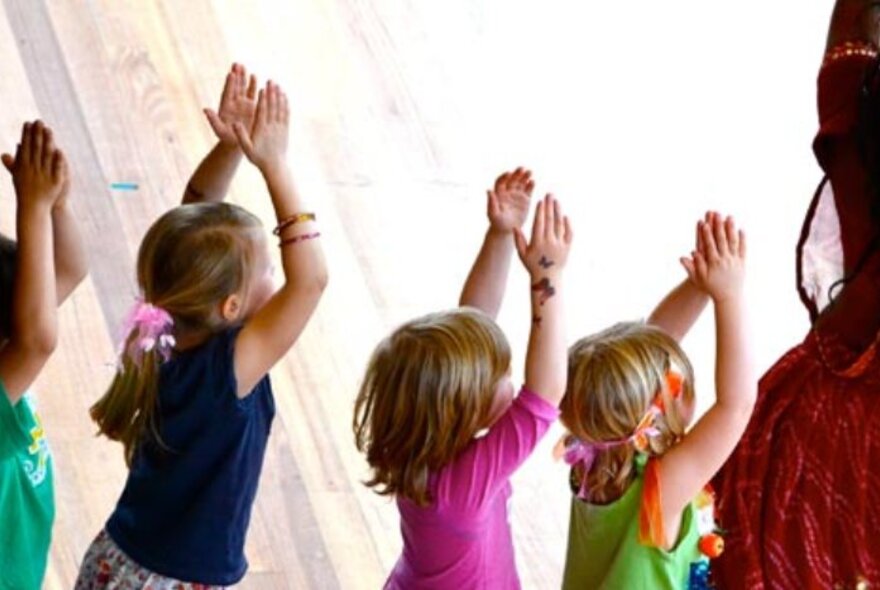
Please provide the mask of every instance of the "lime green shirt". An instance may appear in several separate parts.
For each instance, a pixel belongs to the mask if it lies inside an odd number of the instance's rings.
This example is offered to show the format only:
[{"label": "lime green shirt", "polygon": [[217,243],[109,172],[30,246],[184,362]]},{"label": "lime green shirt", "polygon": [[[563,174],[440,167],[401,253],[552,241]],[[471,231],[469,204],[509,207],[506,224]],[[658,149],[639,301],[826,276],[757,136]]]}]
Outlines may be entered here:
[{"label": "lime green shirt", "polygon": [[637,468],[637,476],[623,495],[612,504],[596,505],[585,502],[573,494],[570,515],[568,546],[563,579],[563,590],[687,590],[692,565],[706,560],[699,549],[700,533],[698,529],[697,512],[693,502],[686,508],[682,516],[679,539],[674,549],[668,551],[643,545],[638,541],[639,519],[642,492],[644,485],[642,462]]},{"label": "lime green shirt", "polygon": [[51,456],[40,421],[27,395],[12,406],[4,386],[0,381],[0,587],[4,590],[39,590],[45,573],[54,514],[53,477]]}]

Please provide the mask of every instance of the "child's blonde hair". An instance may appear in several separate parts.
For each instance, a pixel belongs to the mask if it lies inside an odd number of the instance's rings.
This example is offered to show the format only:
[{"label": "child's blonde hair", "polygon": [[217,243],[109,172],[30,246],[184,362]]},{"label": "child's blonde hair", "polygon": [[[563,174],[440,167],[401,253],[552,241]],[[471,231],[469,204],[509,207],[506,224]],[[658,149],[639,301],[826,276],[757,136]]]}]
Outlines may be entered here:
[{"label": "child's blonde hair", "polygon": [[423,507],[432,501],[428,491],[428,474],[447,464],[465,448],[479,431],[487,426],[497,386],[510,368],[510,349],[504,334],[492,319],[478,310],[463,308],[456,310],[431,314],[406,323],[379,344],[371,358],[356,402],[353,425],[358,449],[365,453],[374,475],[365,485],[377,488],[378,494],[403,496]]},{"label": "child's blonde hair", "polygon": [[[676,340],[660,329],[645,323],[620,323],[594,335],[583,338],[570,348],[567,390],[560,407],[562,422],[572,435],[586,442],[618,441],[631,437],[653,403],[657,401],[664,410],[653,422],[658,434],[649,437],[646,452],[651,455],[662,455],[684,434],[694,396],[692,366]],[[579,473],[577,467],[573,472],[573,483],[580,487],[583,481],[588,500],[598,504],[608,503],[620,497],[632,481],[636,450],[633,444],[621,444],[598,452],[588,474]],[[680,396],[674,400],[667,384],[667,374],[671,371],[679,373],[682,379]]]},{"label": "child's blonde hair", "polygon": [[[144,301],[167,312],[173,319],[175,332],[194,331],[216,332],[226,325],[219,311],[221,303],[232,294],[246,295],[255,254],[255,242],[262,226],[256,217],[241,207],[224,203],[200,203],[176,207],[163,215],[149,229],[140,246],[137,264],[137,278]],[[158,378],[161,359],[159,349],[144,351],[141,362],[136,362],[123,352],[120,368],[105,395],[89,410],[103,435],[123,443],[126,461],[130,464],[140,443],[148,436],[161,446],[156,415]],[[125,350],[137,334],[135,330],[128,335]]]}]

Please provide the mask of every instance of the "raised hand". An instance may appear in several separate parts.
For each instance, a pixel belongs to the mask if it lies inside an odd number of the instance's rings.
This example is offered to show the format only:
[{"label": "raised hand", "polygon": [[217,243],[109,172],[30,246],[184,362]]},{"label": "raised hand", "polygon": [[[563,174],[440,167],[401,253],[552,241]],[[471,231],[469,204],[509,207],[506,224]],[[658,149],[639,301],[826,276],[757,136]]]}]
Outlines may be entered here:
[{"label": "raised hand", "polygon": [[551,298],[553,287],[548,277],[557,274],[564,266],[568,256],[573,236],[568,216],[563,216],[559,202],[549,193],[537,206],[533,223],[531,238],[528,242],[519,227],[514,229],[516,249],[522,262],[533,279],[540,281],[532,287],[537,290],[546,281],[543,287],[544,297]]},{"label": "raised hand", "polygon": [[63,153],[55,147],[51,129],[38,120],[32,123],[24,123],[21,138],[14,157],[9,154],[2,154],[2,162],[12,175],[19,206],[42,204],[55,206],[59,198],[65,197],[69,181],[67,163]]},{"label": "raised hand", "polygon": [[717,212],[707,212],[704,219],[697,223],[696,250],[688,257],[682,257],[681,262],[691,280],[696,286],[704,291],[716,302],[738,296],[742,290],[745,272],[746,241],[744,232],[737,229],[732,217],[723,218]]},{"label": "raised hand", "polygon": [[288,143],[289,117],[289,109],[287,96],[277,84],[268,81],[265,88],[260,91],[253,123],[250,129],[246,128],[242,122],[236,122],[233,127],[240,145],[246,156],[264,173],[270,168],[285,163]]},{"label": "raised hand", "polygon": [[231,69],[226,78],[219,105],[218,110],[203,109],[208,121],[221,143],[229,147],[238,147],[238,141],[234,129],[235,123],[240,123],[247,129],[251,129],[257,105],[257,79],[252,73],[249,77],[246,70],[241,64],[233,64]]},{"label": "raised hand", "polygon": [[520,167],[512,172],[508,172],[501,175],[496,179],[494,188],[487,191],[488,200],[487,211],[491,229],[498,232],[506,233],[522,227],[528,215],[534,184],[530,171]]}]

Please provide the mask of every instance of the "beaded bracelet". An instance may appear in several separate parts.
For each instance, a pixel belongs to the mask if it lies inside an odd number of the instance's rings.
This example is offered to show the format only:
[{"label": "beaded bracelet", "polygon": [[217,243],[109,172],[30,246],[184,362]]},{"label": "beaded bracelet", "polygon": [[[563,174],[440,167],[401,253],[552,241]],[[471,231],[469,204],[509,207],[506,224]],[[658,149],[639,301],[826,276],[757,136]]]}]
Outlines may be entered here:
[{"label": "beaded bracelet", "polygon": [[315,232],[291,237],[290,238],[282,239],[279,243],[279,247],[291,244],[316,238],[322,234],[319,232]]},{"label": "beaded bracelet", "polygon": [[280,221],[273,231],[274,235],[278,236],[287,228],[297,223],[308,221],[315,221],[317,216],[313,213],[297,213],[286,218]]}]

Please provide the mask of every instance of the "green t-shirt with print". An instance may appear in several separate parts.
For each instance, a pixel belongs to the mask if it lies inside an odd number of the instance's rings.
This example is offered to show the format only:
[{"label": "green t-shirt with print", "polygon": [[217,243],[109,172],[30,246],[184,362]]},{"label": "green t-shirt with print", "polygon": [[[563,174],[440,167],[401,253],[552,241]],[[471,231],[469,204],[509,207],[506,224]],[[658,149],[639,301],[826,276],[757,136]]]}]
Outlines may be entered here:
[{"label": "green t-shirt with print", "polygon": [[39,590],[45,573],[54,513],[53,476],[51,456],[42,426],[28,396],[22,397],[16,405],[11,404],[4,386],[0,381],[0,590]]}]

